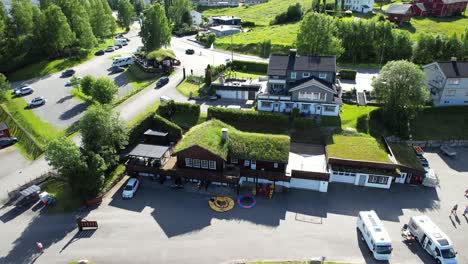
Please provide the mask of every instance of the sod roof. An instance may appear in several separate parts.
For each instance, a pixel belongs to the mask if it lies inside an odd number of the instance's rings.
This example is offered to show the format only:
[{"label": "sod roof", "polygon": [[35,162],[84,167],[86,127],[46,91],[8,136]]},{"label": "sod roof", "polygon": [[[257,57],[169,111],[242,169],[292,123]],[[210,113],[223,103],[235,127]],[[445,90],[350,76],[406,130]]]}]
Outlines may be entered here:
[{"label": "sod roof", "polygon": [[[197,145],[217,155],[226,160],[229,154],[240,159],[249,159],[263,161],[282,162],[287,163],[289,155],[290,140],[289,136],[252,133],[243,132],[218,120],[213,119],[191,128],[184,136],[176,146],[175,152],[180,152],[193,146]],[[221,128],[228,128],[228,140],[223,142],[221,136]]]},{"label": "sod roof", "polygon": [[407,166],[411,168],[418,169],[423,171],[424,169],[416,155],[412,147],[403,144],[389,143],[390,147],[398,163],[402,165]]},{"label": "sod roof", "polygon": [[334,158],[355,160],[377,162],[384,162],[391,163],[386,150],[383,144],[375,139],[370,137],[354,136],[335,135],[329,139],[326,146],[326,150],[328,158],[334,157]]},{"label": "sod roof", "polygon": [[160,61],[166,58],[176,59],[176,57],[173,51],[168,49],[158,49],[160,50],[155,50],[147,54],[146,58],[149,60],[154,59],[157,61]]}]

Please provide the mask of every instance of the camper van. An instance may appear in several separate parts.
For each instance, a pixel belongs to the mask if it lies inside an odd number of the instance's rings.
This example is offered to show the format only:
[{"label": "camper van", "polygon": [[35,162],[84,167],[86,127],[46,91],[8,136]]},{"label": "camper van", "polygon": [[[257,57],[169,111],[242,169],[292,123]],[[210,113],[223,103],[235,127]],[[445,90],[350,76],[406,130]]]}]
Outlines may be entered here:
[{"label": "camper van", "polygon": [[391,256],[392,250],[393,250],[390,237],[386,231],[381,221],[375,211],[371,210],[372,211],[361,211],[358,216],[357,223],[357,228],[360,232],[362,240],[365,241],[368,247],[371,251],[373,253],[373,257],[377,260],[389,260]]},{"label": "camper van", "polygon": [[457,264],[456,254],[458,254],[454,251],[452,243],[448,236],[439,229],[439,227],[434,224],[429,217],[425,216],[414,216],[416,217],[411,217],[407,227],[409,231],[414,237],[430,255],[434,257],[437,263],[446,264]]},{"label": "camper van", "polygon": [[112,67],[120,67],[127,66],[132,64],[134,60],[132,56],[123,56],[119,57],[113,58],[112,65]]},{"label": "camper van", "polygon": [[126,46],[128,43],[126,39],[125,39],[118,38],[114,40],[114,45],[117,45]]}]

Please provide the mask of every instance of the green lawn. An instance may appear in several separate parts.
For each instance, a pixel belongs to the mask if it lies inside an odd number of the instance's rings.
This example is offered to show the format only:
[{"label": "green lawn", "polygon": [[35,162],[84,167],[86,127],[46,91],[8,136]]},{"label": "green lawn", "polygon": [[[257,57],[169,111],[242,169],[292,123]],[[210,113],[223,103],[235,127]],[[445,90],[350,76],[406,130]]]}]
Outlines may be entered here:
[{"label": "green lawn", "polygon": [[412,147],[409,146],[404,144],[389,143],[389,145],[396,159],[399,164],[411,167],[416,169],[423,170],[425,170],[424,169],[416,155]]},{"label": "green lawn", "polygon": [[191,94],[194,97],[199,96],[199,89],[204,87],[205,85],[206,84],[202,83],[199,85],[186,79],[183,82],[178,85],[176,89],[177,89],[178,92],[187,97],[190,97]]},{"label": "green lawn", "polygon": [[340,135],[336,134],[329,138],[326,147],[327,154],[329,158],[332,157],[344,159],[348,159],[368,161],[379,162],[390,162],[388,155],[382,143],[374,138],[369,137],[357,136],[350,136]]},{"label": "green lawn", "polygon": [[440,140],[459,139],[468,139],[468,106],[460,106],[458,107],[428,107],[423,109],[411,123],[411,134],[414,139],[421,140],[442,139]]},{"label": "green lawn", "polygon": [[54,196],[57,200],[56,204],[49,209],[48,212],[53,213],[69,213],[75,211],[82,204],[81,200],[78,195],[74,194],[71,189],[67,182],[54,178],[50,178],[47,182],[45,186],[44,191],[45,191]]},{"label": "green lawn", "polygon": [[[243,79],[247,79],[252,78],[252,80],[257,80],[261,77],[267,76],[265,75],[267,74],[262,74],[246,72],[234,71],[226,71],[223,73],[225,78],[232,78]],[[217,82],[219,81],[219,77],[216,81]]]},{"label": "green lawn", "polygon": [[203,123],[206,119],[207,118],[206,114],[202,113],[198,116],[190,115],[182,113],[176,113],[172,118],[170,121],[180,126],[185,132],[187,131],[195,125]]},{"label": "green lawn", "polygon": [[412,17],[410,25],[404,26],[400,29],[407,31],[412,34],[413,38],[416,38],[418,34],[424,33],[435,34],[442,34],[451,35],[455,33],[460,37],[463,32],[468,25],[468,16],[463,16],[459,17],[445,17],[447,18],[427,17],[423,18],[419,17]]}]

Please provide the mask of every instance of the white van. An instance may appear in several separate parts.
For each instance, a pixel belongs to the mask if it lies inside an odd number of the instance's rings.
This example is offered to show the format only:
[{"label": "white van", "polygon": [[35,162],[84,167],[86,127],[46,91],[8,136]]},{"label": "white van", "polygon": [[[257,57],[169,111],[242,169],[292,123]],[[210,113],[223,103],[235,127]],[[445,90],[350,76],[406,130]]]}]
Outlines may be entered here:
[{"label": "white van", "polygon": [[160,102],[164,102],[173,100],[173,99],[167,96],[161,96],[160,98]]},{"label": "white van", "polygon": [[124,46],[128,44],[126,39],[125,39],[118,38],[114,40],[114,45],[119,45]]},{"label": "white van", "polygon": [[120,67],[127,66],[133,64],[134,60],[133,56],[123,56],[119,57],[113,58],[112,65],[112,67]]},{"label": "white van", "polygon": [[381,221],[375,212],[376,211],[370,210],[372,211],[363,211],[359,212],[357,222],[357,227],[361,234],[361,238],[365,241],[368,247],[373,253],[373,257],[377,260],[389,260],[393,249],[390,237],[386,231]]},{"label": "white van", "polygon": [[429,217],[425,216],[414,216],[416,217],[411,217],[407,227],[410,232],[414,237],[431,256],[436,259],[437,263],[446,264],[457,264],[456,253],[453,248],[453,244],[446,234],[441,231],[438,226],[433,223]]}]

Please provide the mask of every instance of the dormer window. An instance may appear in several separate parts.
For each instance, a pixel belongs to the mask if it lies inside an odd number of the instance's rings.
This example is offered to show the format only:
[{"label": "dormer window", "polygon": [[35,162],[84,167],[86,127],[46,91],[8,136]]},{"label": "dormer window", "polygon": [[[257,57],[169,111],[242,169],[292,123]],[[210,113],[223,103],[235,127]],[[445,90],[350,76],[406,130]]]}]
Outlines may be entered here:
[{"label": "dormer window", "polygon": [[291,79],[296,79],[296,72],[291,72]]},{"label": "dormer window", "polygon": [[460,83],[460,79],[458,78],[450,78],[452,79],[448,79],[448,84],[451,85],[459,85]]},{"label": "dormer window", "polygon": [[319,76],[320,79],[326,79],[327,78],[327,74],[325,73],[320,73]]},{"label": "dormer window", "polygon": [[310,73],[306,72],[305,71],[302,75],[303,78],[307,78],[310,77]]}]

